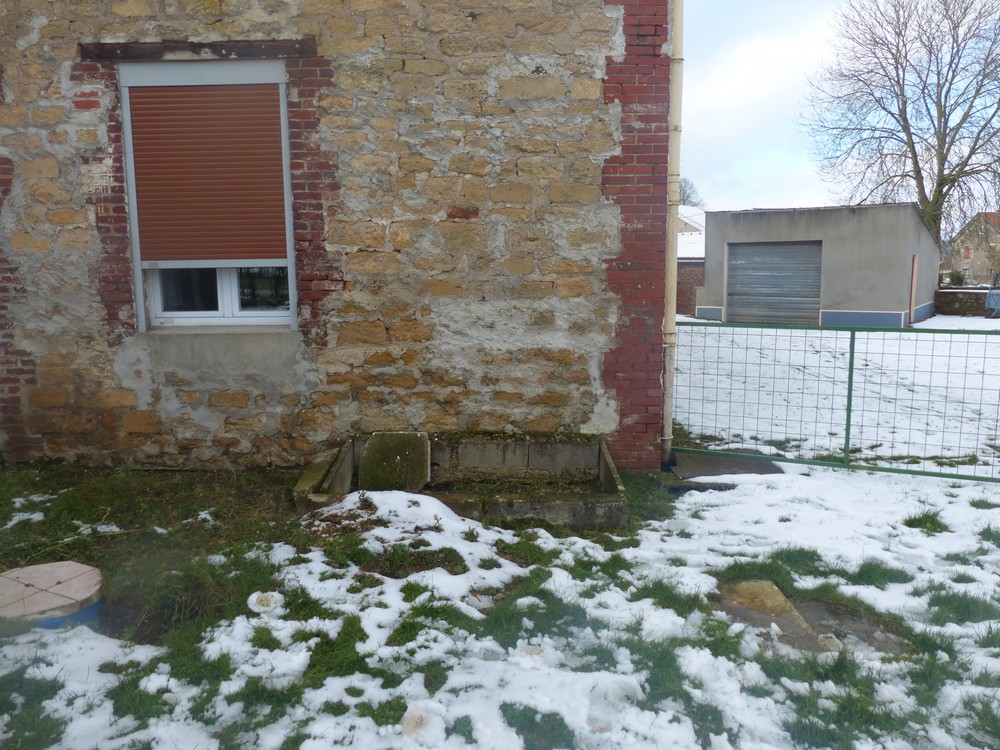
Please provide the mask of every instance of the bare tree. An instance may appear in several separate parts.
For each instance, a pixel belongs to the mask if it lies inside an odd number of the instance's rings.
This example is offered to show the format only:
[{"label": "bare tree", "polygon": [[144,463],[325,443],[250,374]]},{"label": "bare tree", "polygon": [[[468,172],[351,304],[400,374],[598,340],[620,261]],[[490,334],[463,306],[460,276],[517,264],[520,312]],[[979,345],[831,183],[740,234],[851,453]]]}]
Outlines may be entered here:
[{"label": "bare tree", "polygon": [[681,205],[685,205],[703,209],[705,208],[705,204],[698,191],[692,181],[685,177],[681,177],[679,183],[680,192],[679,201]]},{"label": "bare tree", "polygon": [[826,174],[847,187],[849,200],[860,204],[915,200],[936,239],[947,236],[978,211],[994,207],[1000,195],[1000,0],[849,0],[839,15],[834,59],[811,83],[812,114],[805,121]]}]

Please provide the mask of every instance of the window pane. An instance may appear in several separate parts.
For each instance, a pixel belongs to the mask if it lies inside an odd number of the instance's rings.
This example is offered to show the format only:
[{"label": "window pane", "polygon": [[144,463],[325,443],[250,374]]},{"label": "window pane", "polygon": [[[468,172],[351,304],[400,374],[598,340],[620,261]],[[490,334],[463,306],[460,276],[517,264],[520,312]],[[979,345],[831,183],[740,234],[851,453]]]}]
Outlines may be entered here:
[{"label": "window pane", "polygon": [[159,271],[164,312],[213,312],[219,309],[216,269],[199,269],[163,269]]},{"label": "window pane", "polygon": [[238,279],[241,311],[262,311],[289,310],[288,269],[283,267],[259,267],[255,268],[239,268]]}]

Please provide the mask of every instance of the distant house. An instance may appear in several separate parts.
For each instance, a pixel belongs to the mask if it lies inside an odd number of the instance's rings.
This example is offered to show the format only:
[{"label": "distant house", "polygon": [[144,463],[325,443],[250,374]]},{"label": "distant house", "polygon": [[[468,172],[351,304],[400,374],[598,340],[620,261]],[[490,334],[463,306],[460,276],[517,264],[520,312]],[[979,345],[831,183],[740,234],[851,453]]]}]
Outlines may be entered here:
[{"label": "distant house", "polygon": [[677,251],[678,261],[677,288],[677,313],[687,315],[693,315],[695,310],[696,289],[704,284],[705,250],[705,212],[700,208],[689,206],[680,206]]},{"label": "distant house", "polygon": [[923,221],[915,203],[865,206],[712,212],[706,213],[705,284],[696,296],[696,316],[726,322],[903,327],[932,316],[939,262],[939,246]]},{"label": "distant house", "polygon": [[971,219],[956,235],[952,243],[952,251],[945,254],[941,266],[942,273],[961,271],[965,285],[991,284],[995,273],[992,260],[1000,243],[1000,215],[996,212],[981,212]]}]

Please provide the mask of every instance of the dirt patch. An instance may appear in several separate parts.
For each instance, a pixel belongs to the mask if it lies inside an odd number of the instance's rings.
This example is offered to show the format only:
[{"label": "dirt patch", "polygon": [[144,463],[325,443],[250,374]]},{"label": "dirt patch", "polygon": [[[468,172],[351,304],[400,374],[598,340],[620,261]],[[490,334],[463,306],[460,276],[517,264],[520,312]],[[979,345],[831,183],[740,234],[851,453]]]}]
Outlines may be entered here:
[{"label": "dirt patch", "polygon": [[901,638],[884,629],[876,618],[862,614],[841,610],[821,601],[792,599],[792,602],[802,617],[819,634],[834,634],[849,649],[853,638],[880,652],[893,655],[903,654],[907,647]]}]

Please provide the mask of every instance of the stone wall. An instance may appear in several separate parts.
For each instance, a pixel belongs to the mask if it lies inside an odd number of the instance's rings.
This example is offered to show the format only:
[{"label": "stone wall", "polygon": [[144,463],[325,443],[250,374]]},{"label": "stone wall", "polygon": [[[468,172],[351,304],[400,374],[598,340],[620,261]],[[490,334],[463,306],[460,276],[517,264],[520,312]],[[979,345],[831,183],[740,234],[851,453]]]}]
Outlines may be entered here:
[{"label": "stone wall", "polygon": [[935,314],[940,315],[945,315],[977,317],[984,317],[985,311],[986,289],[939,289],[935,294],[934,302]]},{"label": "stone wall", "polygon": [[[46,4],[8,0],[7,37],[0,46],[0,341],[0,448],[12,458],[46,455],[95,461],[137,460],[165,465],[295,464],[348,435],[386,429],[609,433],[621,466],[658,465],[666,187],[667,3],[536,0],[229,0],[79,0]],[[124,54],[148,60],[278,57],[286,60],[299,327],[295,332],[137,330],[116,61]]]}]

